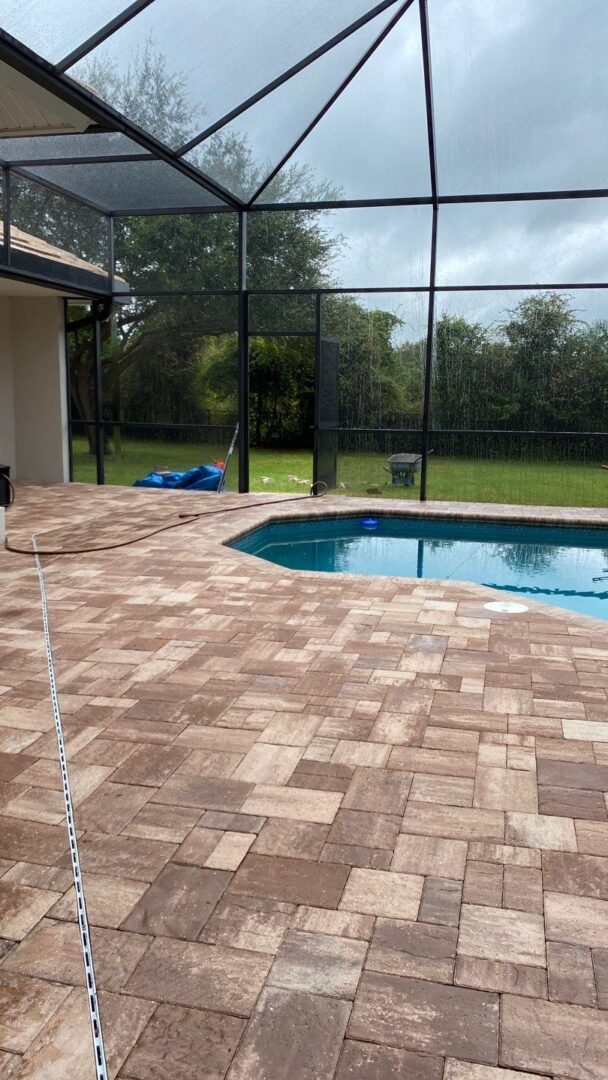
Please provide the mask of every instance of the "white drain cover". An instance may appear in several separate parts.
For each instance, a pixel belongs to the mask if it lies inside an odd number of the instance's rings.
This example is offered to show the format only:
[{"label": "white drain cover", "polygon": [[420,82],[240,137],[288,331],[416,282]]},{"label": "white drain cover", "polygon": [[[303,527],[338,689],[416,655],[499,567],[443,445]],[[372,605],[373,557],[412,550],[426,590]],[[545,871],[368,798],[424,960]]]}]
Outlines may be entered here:
[{"label": "white drain cover", "polygon": [[484,607],[489,610],[505,613],[521,613],[529,610],[527,606],[513,601],[493,601],[485,604]]}]

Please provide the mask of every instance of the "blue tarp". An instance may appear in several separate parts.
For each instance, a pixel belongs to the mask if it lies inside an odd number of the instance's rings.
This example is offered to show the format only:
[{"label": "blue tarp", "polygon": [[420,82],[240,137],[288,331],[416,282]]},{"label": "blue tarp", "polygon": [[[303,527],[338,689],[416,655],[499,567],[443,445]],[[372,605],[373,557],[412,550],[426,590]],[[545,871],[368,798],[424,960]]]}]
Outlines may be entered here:
[{"label": "blue tarp", "polygon": [[199,465],[185,472],[175,472],[162,474],[150,473],[142,479],[134,482],[133,486],[174,489],[183,489],[199,491],[218,491],[222,475],[222,470],[216,466],[208,465]]}]

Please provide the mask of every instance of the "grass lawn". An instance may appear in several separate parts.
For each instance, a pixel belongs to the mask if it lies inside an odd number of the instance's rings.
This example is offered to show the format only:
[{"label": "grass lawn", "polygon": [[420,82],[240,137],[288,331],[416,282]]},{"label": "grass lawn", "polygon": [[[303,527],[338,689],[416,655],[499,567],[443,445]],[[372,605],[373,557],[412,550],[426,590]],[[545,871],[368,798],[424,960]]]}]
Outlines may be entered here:
[{"label": "grass lawn", "polygon": [[[594,463],[520,462],[512,460],[485,460],[434,456],[428,459],[428,499],[552,505],[608,506],[608,472]],[[122,455],[113,454],[106,457],[106,483],[128,485],[155,468],[165,466],[177,470],[225,456],[226,448],[128,439],[124,441]],[[251,491],[306,493],[312,477],[312,455],[305,451],[283,451],[251,449]],[[340,454],[338,470],[339,494],[366,495],[369,488],[380,487],[382,495],[392,498],[418,498],[420,478],[418,473],[414,488],[393,487],[383,467],[387,464],[381,454]],[[85,438],[75,437],[73,441],[74,480],[95,483],[95,460],[88,452]],[[236,453],[232,459],[228,474],[228,489],[236,489],[238,466]],[[288,477],[293,476],[308,483],[298,483]]]}]

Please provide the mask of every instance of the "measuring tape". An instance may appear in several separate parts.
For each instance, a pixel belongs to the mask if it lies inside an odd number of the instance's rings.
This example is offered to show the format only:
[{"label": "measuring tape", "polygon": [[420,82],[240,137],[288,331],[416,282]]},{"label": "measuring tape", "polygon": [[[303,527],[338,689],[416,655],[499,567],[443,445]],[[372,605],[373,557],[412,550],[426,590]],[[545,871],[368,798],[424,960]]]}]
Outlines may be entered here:
[{"label": "measuring tape", "polygon": [[96,1080],[108,1080],[103,1039],[94,971],[90,932],[81,873],[77,839],[67,765],[60,709],[56,687],[49,626],[46,588],[38,551],[36,536],[32,535],[32,543],[40,591],[47,662],[52,706],[58,747],[60,767],[76,899],[76,907],[84,964],[87,995],[92,1034]]}]

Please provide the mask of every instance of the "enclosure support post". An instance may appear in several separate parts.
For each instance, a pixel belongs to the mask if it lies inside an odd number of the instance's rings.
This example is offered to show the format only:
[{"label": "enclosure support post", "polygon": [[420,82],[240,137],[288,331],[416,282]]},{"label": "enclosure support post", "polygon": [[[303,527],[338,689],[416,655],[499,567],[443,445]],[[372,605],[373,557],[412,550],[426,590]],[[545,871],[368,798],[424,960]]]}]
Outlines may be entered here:
[{"label": "enclosure support post", "polygon": [[246,275],[247,253],[247,213],[239,210],[238,215],[238,411],[239,433],[239,476],[238,491],[244,493],[249,491],[249,364],[248,297]]},{"label": "enclosure support post", "polygon": [[429,435],[431,392],[433,353],[434,339],[435,275],[438,207],[433,206],[430,269],[430,286],[428,296],[428,314],[425,356],[423,409],[422,424],[422,442],[421,451],[422,455],[420,487],[420,501],[426,501],[427,495],[427,465],[429,449]]},{"label": "enclosure support post", "polygon": [[101,325],[100,318],[95,316],[92,324],[93,336],[94,391],[95,446],[96,450],[96,481],[98,485],[103,485],[105,481],[104,454],[104,430],[102,412],[102,361],[101,338]]},{"label": "enclosure support post", "polygon": [[3,167],[2,171],[3,177],[4,195],[2,211],[4,229],[3,230],[5,250],[5,262],[7,266],[11,266],[11,174],[9,168]]},{"label": "enclosure support post", "polygon": [[107,241],[107,254],[108,270],[110,293],[114,296],[115,286],[115,230],[114,215],[109,215],[107,221],[108,226]]},{"label": "enclosure support post", "polygon": [[429,448],[429,429],[434,333],[434,322],[438,205],[438,191],[434,120],[431,56],[427,0],[419,0],[419,8],[425,91],[425,98],[430,180],[433,210],[432,219],[428,304],[428,317],[424,375],[424,393],[422,427],[420,501],[427,501],[427,467]]},{"label": "enclosure support post", "polygon": [[321,380],[320,376],[321,348],[321,295],[318,291],[315,296],[315,365],[314,388],[314,413],[313,422],[314,426],[313,439],[313,468],[312,472],[313,488],[316,492],[316,485],[319,478],[319,446],[320,392]]},{"label": "enclosure support post", "polygon": [[66,369],[66,406],[68,421],[68,470],[69,481],[73,482],[74,477],[73,460],[73,440],[72,413],[71,376],[70,347],[70,342],[68,330],[68,299],[64,298],[63,304],[64,316],[65,363]]}]

